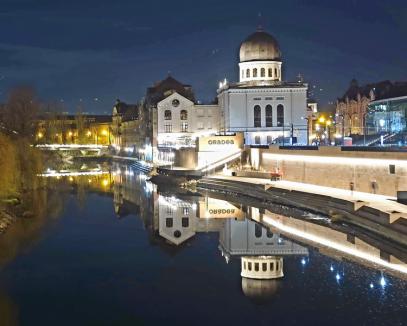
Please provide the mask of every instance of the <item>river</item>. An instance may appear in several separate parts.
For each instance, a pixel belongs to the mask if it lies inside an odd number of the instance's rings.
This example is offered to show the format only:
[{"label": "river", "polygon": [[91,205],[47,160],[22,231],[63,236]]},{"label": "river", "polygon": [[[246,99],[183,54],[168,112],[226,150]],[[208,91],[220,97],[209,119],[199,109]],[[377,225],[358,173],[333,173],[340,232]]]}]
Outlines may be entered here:
[{"label": "river", "polygon": [[[124,166],[115,165],[110,169],[96,172],[47,177],[48,188],[36,193],[37,214],[34,218],[20,219],[0,238],[0,325],[271,325],[405,325],[407,313],[406,249],[384,240],[351,231],[347,226],[333,226],[322,216],[278,206],[265,210],[250,206],[237,198],[228,198],[216,193],[194,193],[179,189],[161,189],[146,180],[146,176]],[[275,268],[274,279],[260,280],[242,276],[244,265],[252,260],[253,270],[269,266]]]}]

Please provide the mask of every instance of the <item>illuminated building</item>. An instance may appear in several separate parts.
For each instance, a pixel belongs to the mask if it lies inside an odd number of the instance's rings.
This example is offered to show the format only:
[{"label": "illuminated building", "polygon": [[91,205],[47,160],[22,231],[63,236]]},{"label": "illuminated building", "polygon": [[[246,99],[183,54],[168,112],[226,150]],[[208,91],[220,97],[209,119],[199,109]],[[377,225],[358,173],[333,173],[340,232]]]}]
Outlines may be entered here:
[{"label": "illuminated building", "polygon": [[[399,104],[399,97],[403,97],[407,95],[407,82],[397,82],[385,81],[359,86],[357,81],[353,79],[348,89],[342,97],[337,100],[336,110],[337,122],[337,133],[342,133],[346,136],[353,135],[363,135],[366,127],[368,129],[366,134],[370,135],[382,132],[399,132],[403,130],[402,125],[406,126],[405,110],[391,109],[393,113],[385,114],[385,118],[380,114],[373,114],[374,117],[369,118],[369,112],[375,113],[384,112],[383,107],[388,102],[394,103],[392,108]],[[384,126],[380,126],[380,120],[385,120]],[[394,127],[390,127],[391,121],[395,120]]]},{"label": "illuminated building", "polygon": [[141,125],[139,113],[139,108],[137,104],[131,105],[127,104],[119,100],[118,100],[113,108],[112,117],[112,142],[117,152],[121,152],[130,155],[137,151],[138,147],[144,142],[140,138],[140,134]]},{"label": "illuminated building", "polygon": [[221,111],[222,123],[221,130],[229,132],[245,132],[245,144],[270,144],[276,142],[284,142],[283,137],[294,137],[293,142],[306,143],[307,125],[303,118],[307,116],[307,91],[308,85],[301,81],[293,82],[285,82],[282,73],[282,56],[279,45],[275,38],[260,28],[243,42],[240,47],[239,82],[235,83],[230,83],[226,80],[220,83],[218,91],[218,100]]}]

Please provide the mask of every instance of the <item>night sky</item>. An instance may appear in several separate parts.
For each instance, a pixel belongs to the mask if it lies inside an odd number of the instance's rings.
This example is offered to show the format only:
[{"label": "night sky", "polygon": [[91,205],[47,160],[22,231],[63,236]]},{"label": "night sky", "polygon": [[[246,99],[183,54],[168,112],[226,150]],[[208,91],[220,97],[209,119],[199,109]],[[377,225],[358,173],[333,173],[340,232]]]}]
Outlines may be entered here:
[{"label": "night sky", "polygon": [[226,77],[233,82],[237,80],[238,49],[241,42],[261,24],[279,41],[283,56],[284,80],[294,80],[300,72],[308,83],[315,86],[316,96],[322,106],[343,94],[353,77],[361,83],[383,80],[407,80],[407,4],[405,0],[338,1],[318,0],[308,1],[240,0],[226,1],[216,0],[194,1],[78,0],[0,0],[0,101],[4,100],[10,87],[21,84],[34,86],[44,101],[57,101],[64,105],[66,111],[75,112],[79,104],[84,111],[92,113],[110,113],[116,97],[128,102],[137,102],[144,94],[146,88],[170,73],[174,77],[193,86],[197,98],[206,103],[215,97],[218,82]]}]

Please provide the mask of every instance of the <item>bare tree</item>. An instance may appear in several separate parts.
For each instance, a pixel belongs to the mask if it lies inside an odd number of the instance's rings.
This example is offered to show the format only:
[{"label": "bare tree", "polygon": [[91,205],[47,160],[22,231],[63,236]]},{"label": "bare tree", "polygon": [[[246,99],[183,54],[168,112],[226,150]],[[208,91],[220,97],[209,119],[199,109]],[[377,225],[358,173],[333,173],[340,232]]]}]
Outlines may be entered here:
[{"label": "bare tree", "polygon": [[21,137],[31,137],[35,134],[37,116],[39,112],[39,103],[32,87],[21,86],[12,90],[4,107],[2,117],[3,124],[11,131],[15,134],[17,134]]}]

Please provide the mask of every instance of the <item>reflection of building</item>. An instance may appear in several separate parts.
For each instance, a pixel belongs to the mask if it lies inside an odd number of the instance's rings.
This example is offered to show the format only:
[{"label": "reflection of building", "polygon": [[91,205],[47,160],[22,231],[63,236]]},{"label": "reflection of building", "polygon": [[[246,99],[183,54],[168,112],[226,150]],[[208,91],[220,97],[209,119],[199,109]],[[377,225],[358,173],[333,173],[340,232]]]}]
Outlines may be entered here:
[{"label": "reflection of building", "polygon": [[307,125],[303,118],[307,116],[307,85],[300,81],[291,83],[283,81],[282,70],[282,55],[278,44],[274,37],[259,28],[255,33],[250,36],[240,45],[239,82],[235,84],[230,84],[226,81],[221,83],[218,92],[218,99],[223,120],[223,130],[233,132],[244,132],[246,144],[269,144],[278,140],[284,136],[288,137],[293,136],[298,138],[300,142],[306,143],[306,135]]}]

